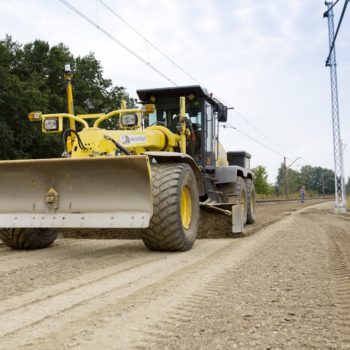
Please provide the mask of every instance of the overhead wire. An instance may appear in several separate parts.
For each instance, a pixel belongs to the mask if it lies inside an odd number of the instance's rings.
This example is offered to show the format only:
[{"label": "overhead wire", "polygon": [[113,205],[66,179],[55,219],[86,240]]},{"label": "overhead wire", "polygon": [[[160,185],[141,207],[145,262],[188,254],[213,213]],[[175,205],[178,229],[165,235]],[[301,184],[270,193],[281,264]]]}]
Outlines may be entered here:
[{"label": "overhead wire", "polygon": [[[229,108],[229,110],[233,110],[234,114],[235,113],[248,124],[257,132],[262,136],[270,143],[287,154],[291,155],[293,154],[280,145],[273,141],[260,130],[252,123],[250,122],[248,118],[243,115],[242,113],[238,112],[236,108],[232,107]],[[221,100],[220,98],[217,99]],[[286,157],[287,159],[289,158],[287,157]]]},{"label": "overhead wire", "polygon": [[[175,86],[179,86],[173,80],[153,65],[123,43],[82,12],[65,0],[58,0],[90,24],[95,27],[112,40],[131,54],[154,71]],[[183,68],[172,59],[148,39],[126,20],[115,11],[102,0],[95,0],[98,2],[119,19],[133,31],[138,35],[148,44],[191,79],[200,85],[202,85],[195,77]],[[246,137],[256,142],[274,153],[285,157],[282,153],[277,151],[251,136],[235,127],[227,123],[225,127],[232,128]],[[241,117],[244,120],[256,131],[272,144],[282,150],[284,148],[272,141],[261,131],[256,127],[245,117],[241,113],[234,109],[233,109],[235,113]],[[288,153],[288,151],[284,150]]]},{"label": "overhead wire", "polygon": [[168,81],[174,86],[178,86],[173,80],[161,71],[156,67],[147,61],[133,50],[131,49],[111,34],[106,30],[99,25],[90,18],[75,7],[65,0],[58,0],[73,11],[90,24],[95,27],[108,37],[113,41],[131,54],[148,67]]},{"label": "overhead wire", "polygon": [[155,50],[186,75],[192,80],[200,85],[202,85],[193,75],[186,70],[173,60],[173,59],[157,46],[141,33],[133,26],[126,20],[108,5],[102,0],[96,0],[115,16],[134,32],[140,37]]},{"label": "overhead wire", "polygon": [[249,119],[235,109],[233,109],[234,114],[235,113],[241,118],[248,124],[257,132],[262,136],[268,141],[276,147],[286,153],[290,154],[290,152],[280,145],[273,141],[260,130],[252,123],[249,120]]},{"label": "overhead wire", "polygon": [[[273,141],[260,130],[252,123],[251,123],[247,117],[246,117],[235,108],[233,107],[229,107],[228,109],[233,111],[235,113],[248,124],[257,132],[262,136],[270,143],[279,149],[293,157],[292,153],[277,143]],[[213,96],[215,97],[222,102],[227,106],[231,105],[232,104],[228,104],[219,97],[217,96]],[[287,157],[286,157],[287,159],[289,158]]]},{"label": "overhead wire", "polygon": [[[332,53],[334,49],[335,43],[340,29],[346,10],[347,6],[350,0],[345,0],[345,2],[342,11],[337,28],[334,36],[332,44],[330,50],[329,54],[326,60],[326,66],[329,66]],[[333,4],[333,5],[326,13],[325,11],[324,17],[328,16],[329,11],[336,5],[339,0]]]},{"label": "overhead wire", "polygon": [[272,152],[280,156],[284,157],[285,155],[273,149],[255,138],[242,131],[236,127],[230,124],[231,123],[227,123],[222,126],[224,128],[230,128],[235,130],[239,133],[255,142]]},{"label": "overhead wire", "polygon": [[336,0],[328,10],[324,13],[324,17],[327,16],[328,12],[332,10],[337,4],[340,0]]}]

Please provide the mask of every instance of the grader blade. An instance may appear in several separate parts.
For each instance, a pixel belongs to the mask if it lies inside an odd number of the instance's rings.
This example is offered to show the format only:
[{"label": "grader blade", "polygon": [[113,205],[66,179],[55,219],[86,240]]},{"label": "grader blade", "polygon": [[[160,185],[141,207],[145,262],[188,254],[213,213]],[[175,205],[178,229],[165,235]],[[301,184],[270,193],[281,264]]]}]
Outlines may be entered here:
[{"label": "grader blade", "polygon": [[33,160],[0,161],[0,228],[23,227],[67,227],[76,228],[80,227],[99,228],[122,228],[133,227],[137,228],[148,227],[153,210],[150,167],[146,156],[127,156],[119,157]]}]

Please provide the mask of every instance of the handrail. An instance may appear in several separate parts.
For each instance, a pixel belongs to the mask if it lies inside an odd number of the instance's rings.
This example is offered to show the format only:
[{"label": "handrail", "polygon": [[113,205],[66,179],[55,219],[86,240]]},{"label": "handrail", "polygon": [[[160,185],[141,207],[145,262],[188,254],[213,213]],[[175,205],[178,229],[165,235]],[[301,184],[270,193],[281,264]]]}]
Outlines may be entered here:
[{"label": "handrail", "polygon": [[54,114],[42,114],[41,117],[42,119],[53,118],[58,117],[67,118],[71,120],[73,120],[82,124],[85,128],[89,128],[89,127],[88,123],[84,120],[78,117],[71,114],[65,113],[58,113]]},{"label": "handrail", "polygon": [[139,109],[123,109],[119,110],[116,110],[112,111],[105,115],[97,119],[94,124],[93,127],[96,128],[98,127],[100,123],[116,115],[118,115],[130,113],[139,113],[143,112]]}]

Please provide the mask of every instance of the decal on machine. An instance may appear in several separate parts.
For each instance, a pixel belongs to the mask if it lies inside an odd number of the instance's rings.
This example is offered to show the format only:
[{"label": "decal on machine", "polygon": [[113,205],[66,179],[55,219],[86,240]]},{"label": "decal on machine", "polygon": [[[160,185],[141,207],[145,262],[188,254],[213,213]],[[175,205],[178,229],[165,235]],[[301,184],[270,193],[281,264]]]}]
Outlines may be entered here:
[{"label": "decal on machine", "polygon": [[144,135],[121,135],[120,140],[121,143],[124,144],[141,144],[146,143],[146,136]]}]

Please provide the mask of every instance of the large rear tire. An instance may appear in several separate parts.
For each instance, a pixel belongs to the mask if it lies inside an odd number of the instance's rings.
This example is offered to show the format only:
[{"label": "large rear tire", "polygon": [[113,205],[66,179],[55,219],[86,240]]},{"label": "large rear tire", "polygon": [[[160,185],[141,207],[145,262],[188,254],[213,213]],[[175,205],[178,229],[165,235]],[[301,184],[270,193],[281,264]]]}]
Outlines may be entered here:
[{"label": "large rear tire", "polygon": [[250,179],[246,178],[245,181],[247,193],[247,224],[252,224],[255,222],[256,218],[256,196],[254,182]]},{"label": "large rear tire", "polygon": [[0,229],[0,238],[4,244],[13,249],[31,250],[47,248],[54,242],[58,235],[58,231],[56,229],[46,228],[10,228],[6,229]]},{"label": "large rear tire", "polygon": [[153,164],[152,169],[153,201],[153,215],[150,222],[150,226],[142,232],[142,238],[144,243],[149,250],[166,251],[186,251],[192,248],[197,235],[199,220],[199,197],[196,179],[192,169],[188,164]]}]

